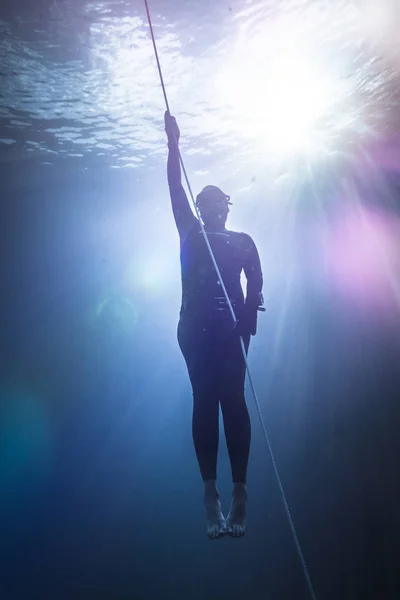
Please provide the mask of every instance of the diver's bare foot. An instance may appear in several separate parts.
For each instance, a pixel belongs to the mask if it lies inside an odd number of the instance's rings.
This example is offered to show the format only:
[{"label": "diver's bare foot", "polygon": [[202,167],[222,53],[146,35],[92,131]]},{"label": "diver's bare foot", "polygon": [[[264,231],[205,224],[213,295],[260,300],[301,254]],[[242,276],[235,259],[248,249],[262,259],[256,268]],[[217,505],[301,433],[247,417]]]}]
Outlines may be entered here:
[{"label": "diver's bare foot", "polygon": [[246,527],[246,515],[247,493],[245,484],[234,484],[233,497],[229,514],[226,520],[226,524],[229,534],[233,537],[240,537],[245,535]]},{"label": "diver's bare foot", "polygon": [[219,501],[219,494],[214,483],[206,482],[205,489],[204,502],[206,510],[207,520],[207,534],[210,539],[216,539],[221,537],[227,533],[226,526],[226,522],[221,510],[221,505]]}]

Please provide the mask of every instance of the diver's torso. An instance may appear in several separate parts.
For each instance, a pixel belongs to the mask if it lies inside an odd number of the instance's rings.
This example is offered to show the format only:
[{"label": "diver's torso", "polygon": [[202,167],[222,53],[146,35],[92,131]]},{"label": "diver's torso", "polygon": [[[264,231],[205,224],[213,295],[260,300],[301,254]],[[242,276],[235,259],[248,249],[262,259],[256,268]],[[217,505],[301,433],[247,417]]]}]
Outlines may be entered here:
[{"label": "diver's torso", "polygon": [[[221,286],[202,232],[198,221],[184,240],[181,247],[182,302],[180,316],[203,318],[221,318],[223,314],[232,320],[224,296],[223,290]],[[229,297],[234,307],[235,311],[243,306],[244,300],[240,277],[244,261],[244,234],[224,229],[218,232],[206,231],[209,242],[214,255]]]}]

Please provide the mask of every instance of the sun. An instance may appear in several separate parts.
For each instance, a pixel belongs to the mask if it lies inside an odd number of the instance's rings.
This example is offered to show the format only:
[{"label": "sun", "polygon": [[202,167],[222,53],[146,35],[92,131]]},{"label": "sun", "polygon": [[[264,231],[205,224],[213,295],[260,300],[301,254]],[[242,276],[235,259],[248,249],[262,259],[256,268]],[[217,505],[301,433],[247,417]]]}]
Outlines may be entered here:
[{"label": "sun", "polygon": [[280,40],[279,44],[272,49],[272,43],[267,44],[259,37],[244,44],[240,44],[215,74],[214,81],[218,103],[224,107],[235,121],[235,126],[239,134],[257,141],[274,154],[282,158],[296,154],[317,155],[329,142],[326,125],[334,114],[340,104],[343,94],[342,84],[339,78],[335,78],[333,71],[322,67],[317,57],[314,61],[309,52],[303,52],[294,42],[293,38],[289,41]]}]

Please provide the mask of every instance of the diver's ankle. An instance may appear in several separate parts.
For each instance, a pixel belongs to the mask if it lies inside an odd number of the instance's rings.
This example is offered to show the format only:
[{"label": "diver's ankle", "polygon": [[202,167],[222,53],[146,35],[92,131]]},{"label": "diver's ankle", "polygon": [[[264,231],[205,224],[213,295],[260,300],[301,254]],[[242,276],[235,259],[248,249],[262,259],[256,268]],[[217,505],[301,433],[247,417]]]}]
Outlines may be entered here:
[{"label": "diver's ankle", "polygon": [[211,494],[215,494],[216,496],[220,496],[217,487],[216,480],[214,479],[210,479],[208,480],[204,480],[204,490],[207,495]]},{"label": "diver's ankle", "polygon": [[242,482],[233,482],[233,495],[236,496],[243,496],[247,499],[247,490],[246,483]]}]

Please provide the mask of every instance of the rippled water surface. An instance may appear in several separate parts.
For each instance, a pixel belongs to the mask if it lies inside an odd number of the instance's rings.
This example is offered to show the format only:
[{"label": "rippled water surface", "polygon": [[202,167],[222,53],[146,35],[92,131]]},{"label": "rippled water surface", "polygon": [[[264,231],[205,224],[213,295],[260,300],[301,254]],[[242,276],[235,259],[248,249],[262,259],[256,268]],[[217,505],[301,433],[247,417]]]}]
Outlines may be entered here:
[{"label": "rippled water surface", "polygon": [[[378,5],[371,0],[339,0],[335,3],[307,0],[258,1],[238,0],[162,2],[152,0],[150,7],[171,109],[177,115],[183,131],[182,144],[186,155],[199,154],[192,159],[198,170],[207,170],[208,157],[217,155],[226,167],[251,164],[260,159],[270,165],[300,155],[311,156],[347,152],[390,130],[398,120],[396,91],[399,83],[400,56],[396,39],[400,10],[395,0],[386,0]],[[140,1],[79,2],[74,0],[29,2],[18,0],[0,8],[1,138],[1,160],[13,160],[32,155],[50,164],[59,156],[75,156],[87,162],[97,156],[114,167],[139,167],[145,160],[166,152],[162,120],[164,106],[144,4]]]}]

